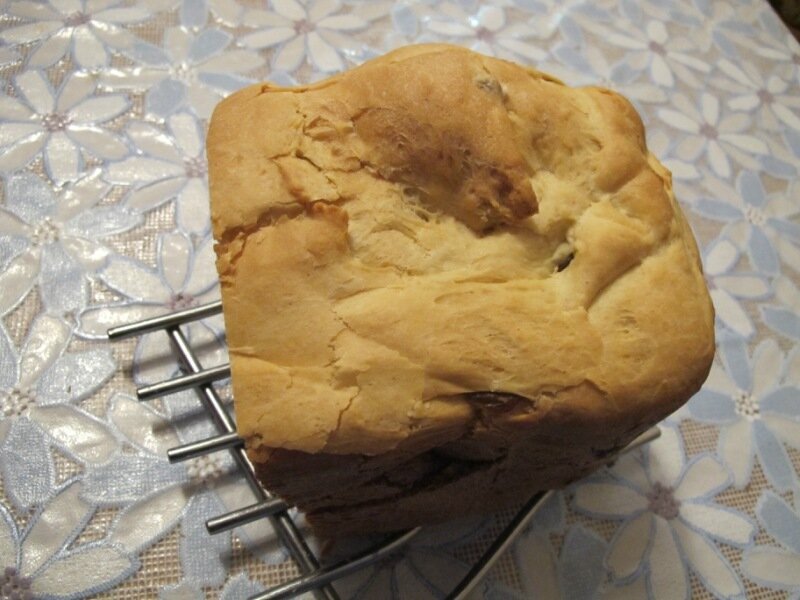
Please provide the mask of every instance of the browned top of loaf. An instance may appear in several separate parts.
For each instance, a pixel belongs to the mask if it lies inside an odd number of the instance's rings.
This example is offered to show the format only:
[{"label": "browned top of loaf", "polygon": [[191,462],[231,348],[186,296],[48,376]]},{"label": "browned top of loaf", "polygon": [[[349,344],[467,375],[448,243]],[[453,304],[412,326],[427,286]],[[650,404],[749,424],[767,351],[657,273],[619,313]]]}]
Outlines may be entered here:
[{"label": "browned top of loaf", "polygon": [[423,449],[463,435],[481,416],[481,403],[491,396],[466,392],[501,392],[531,399],[522,422],[557,408],[567,421],[576,416],[608,427],[664,414],[687,399],[704,380],[713,354],[713,314],[692,235],[672,195],[670,175],[646,149],[642,123],[632,106],[618,94],[599,88],[571,88],[542,73],[445,44],[406,47],[317,84],[288,89],[267,84],[248,87],[223,101],[213,115],[208,140],[212,210],[239,427],[256,457],[260,448],[279,447],[314,452],[378,454],[398,448]]}]

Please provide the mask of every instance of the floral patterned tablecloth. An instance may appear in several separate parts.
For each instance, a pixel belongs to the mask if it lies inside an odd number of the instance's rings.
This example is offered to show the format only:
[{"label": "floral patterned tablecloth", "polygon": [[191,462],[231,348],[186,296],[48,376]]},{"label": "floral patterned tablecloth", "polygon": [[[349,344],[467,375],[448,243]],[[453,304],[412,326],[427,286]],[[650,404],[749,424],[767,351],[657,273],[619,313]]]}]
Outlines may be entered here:
[{"label": "floral patterned tablecloth", "polygon": [[[474,595],[485,599],[560,598],[800,598],[800,291],[800,47],[763,0],[535,0],[384,2],[321,0],[153,0],[135,3],[115,0],[0,1],[0,173],[3,179],[0,230],[0,596],[139,598],[243,598],[298,573],[265,521],[209,538],[204,520],[253,500],[224,453],[169,466],[165,449],[216,433],[189,392],[144,406],[131,397],[136,386],[176,374],[163,334],[111,345],[103,338],[107,327],[217,298],[218,290],[209,231],[204,132],[216,101],[249,82],[266,79],[285,84],[314,80],[410,42],[447,41],[550,71],[572,84],[601,83],[633,99],[648,127],[648,145],[673,171],[676,191],[698,236],[717,313],[718,352],[708,383],[688,405],[663,423],[659,441],[554,496]],[[444,595],[509,517],[505,514],[428,529],[400,557],[362,572],[339,585],[343,597],[422,599]],[[220,318],[189,325],[187,333],[206,367],[226,361]]]}]

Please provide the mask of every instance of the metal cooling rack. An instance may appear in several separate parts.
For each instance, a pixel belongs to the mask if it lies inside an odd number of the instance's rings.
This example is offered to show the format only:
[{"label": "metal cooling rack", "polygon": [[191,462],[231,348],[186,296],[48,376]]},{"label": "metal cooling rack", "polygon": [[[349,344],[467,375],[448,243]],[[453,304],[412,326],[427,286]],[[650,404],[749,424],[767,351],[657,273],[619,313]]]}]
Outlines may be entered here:
[{"label": "metal cooling rack", "polygon": [[[167,451],[168,460],[173,463],[191,459],[205,454],[226,450],[231,453],[256,498],[253,504],[208,520],[206,524],[209,533],[214,534],[229,530],[263,518],[270,519],[275,530],[301,572],[301,576],[254,596],[249,600],[276,600],[288,598],[310,591],[319,599],[338,600],[338,595],[331,584],[339,579],[395,554],[422,529],[416,528],[392,537],[386,541],[363,552],[329,566],[322,566],[287,511],[291,507],[262,488],[246,455],[243,439],[237,434],[234,421],[213,387],[213,382],[230,377],[230,365],[203,368],[180,328],[184,324],[220,313],[223,309],[220,301],[125,325],[108,329],[108,339],[114,341],[162,330],[169,336],[173,353],[178,360],[185,375],[137,389],[137,399],[144,401],[189,389],[195,389],[209,417],[213,420],[220,432],[217,436],[173,448]],[[525,503],[466,575],[447,596],[447,600],[464,600],[528,524],[542,503],[554,492],[539,492]],[[655,440],[660,434],[660,430],[654,426],[621,450],[620,454]]]}]

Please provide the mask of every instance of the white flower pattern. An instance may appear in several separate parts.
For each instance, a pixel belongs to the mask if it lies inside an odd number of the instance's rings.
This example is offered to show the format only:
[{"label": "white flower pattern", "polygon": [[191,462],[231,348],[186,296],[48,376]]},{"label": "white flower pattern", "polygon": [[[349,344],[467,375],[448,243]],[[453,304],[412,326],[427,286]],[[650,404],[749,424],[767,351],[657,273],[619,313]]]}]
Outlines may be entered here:
[{"label": "white flower pattern", "polygon": [[741,303],[747,300],[762,300],[768,298],[773,294],[768,281],[764,276],[757,273],[745,273],[734,270],[740,262],[741,253],[730,240],[722,238],[714,241],[705,251],[703,260],[706,277],[711,297],[715,307],[718,322],[728,330],[746,339],[750,339],[755,333],[755,326]]},{"label": "white flower pattern", "polygon": [[30,526],[21,532],[9,511],[0,503],[0,591],[4,598],[71,598],[84,597],[102,589],[107,588],[131,575],[139,566],[138,562],[131,559],[117,547],[106,543],[87,544],[74,549],[68,547],[94,512],[94,506],[85,502],[80,496],[81,488],[80,483],[70,483],[33,516]]},{"label": "white flower pattern", "polygon": [[473,50],[489,55],[494,55],[512,60],[527,62],[533,64],[539,63],[546,59],[548,53],[531,39],[540,36],[525,22],[509,22],[504,9],[498,6],[483,5],[473,14],[454,9],[451,14],[443,15],[425,20],[425,27],[436,35],[468,44]]},{"label": "white flower pattern", "polygon": [[[211,238],[204,238],[196,250],[190,238],[181,232],[160,234],[158,245],[158,268],[153,270],[139,262],[119,256],[109,256],[106,267],[98,273],[99,280],[126,298],[123,302],[90,307],[80,314],[78,333],[90,338],[103,338],[110,327],[184,308],[201,305],[219,299],[219,294]],[[136,365],[134,372],[135,380],[142,383],[153,383],[173,376],[178,368],[171,354],[166,336],[160,332],[143,335],[139,340],[135,353]],[[218,316],[189,324],[185,329],[187,339],[199,349],[198,356],[203,364],[208,367],[226,362],[226,353],[221,344],[222,318]]]},{"label": "white flower pattern", "polygon": [[750,480],[756,455],[765,475],[775,489],[784,492],[790,491],[795,484],[790,458],[781,442],[795,448],[800,447],[800,425],[795,418],[797,411],[793,401],[800,393],[800,387],[782,382],[790,364],[775,340],[764,340],[757,345],[751,358],[741,338],[724,339],[719,346],[722,365],[715,363],[704,388],[688,403],[688,414],[698,421],[712,423],[720,427],[718,453],[732,473],[735,486],[743,489]]},{"label": "white flower pattern", "polygon": [[0,264],[3,268],[0,278],[0,314],[6,314],[25,298],[38,278],[40,297],[49,311],[63,314],[83,309],[88,295],[88,276],[104,264],[110,250],[101,243],[104,238],[130,230],[141,222],[141,217],[133,211],[117,204],[98,206],[110,188],[100,180],[99,169],[85,174],[79,181],[65,187],[56,195],[42,179],[30,173],[18,173],[6,180],[6,205],[0,208]]},{"label": "white flower pattern", "polygon": [[9,2],[7,8],[8,14],[25,20],[25,22],[11,27],[0,33],[0,39],[6,43],[21,44],[37,42],[29,59],[29,66],[41,68],[49,67],[69,53],[80,68],[97,69],[107,66],[113,51],[129,46],[136,37],[124,27],[144,21],[150,15],[141,6],[126,6],[119,0],[53,0],[46,2],[23,1]]},{"label": "white flower pattern", "polygon": [[[157,541],[180,523],[182,528],[181,556],[184,573],[203,586],[218,586],[226,580],[226,570],[223,557],[230,552],[231,531],[210,538],[205,528],[205,520],[252,503],[254,499],[246,481],[235,475],[233,460],[226,454],[206,455],[178,465],[171,465],[166,457],[167,449],[177,446],[189,436],[197,440],[214,434],[214,426],[206,420],[184,428],[183,439],[163,415],[124,395],[115,395],[109,405],[109,422],[126,446],[134,448],[134,452],[119,452],[104,464],[92,466],[84,478],[83,497],[100,506],[121,506],[125,507],[111,526],[107,541],[135,556]],[[236,535],[264,560],[275,562],[286,559],[286,552],[280,545],[269,523],[263,520],[239,528]],[[171,417],[176,420],[196,413],[199,400],[191,393],[169,399]]]},{"label": "white flower pattern", "polygon": [[99,76],[101,84],[110,89],[145,91],[145,109],[148,115],[162,119],[184,108],[190,108],[200,118],[209,118],[214,107],[226,94],[253,82],[245,75],[264,64],[264,60],[257,53],[244,49],[232,48],[233,36],[219,29],[208,28],[196,33],[187,27],[179,26],[167,29],[164,34],[163,48],[141,41],[135,43],[125,53],[138,63],[134,66],[109,69]]},{"label": "white flower pattern", "polygon": [[249,48],[278,48],[272,59],[273,69],[289,72],[296,70],[307,59],[318,72],[329,73],[342,70],[346,64],[339,49],[351,47],[346,38],[342,41],[343,33],[364,30],[369,22],[356,13],[341,14],[341,3],[329,0],[311,0],[306,3],[299,0],[272,0],[270,4],[271,10],[255,10],[249,14],[247,20],[250,25],[259,29],[242,37],[240,43]]},{"label": "white flower pattern", "polygon": [[78,352],[65,352],[72,337],[72,329],[63,319],[41,314],[32,324],[19,352],[4,328],[0,327],[0,449],[0,467],[7,496],[17,508],[26,509],[45,501],[55,486],[55,476],[49,446],[54,445],[77,460],[87,464],[105,461],[117,447],[115,440],[105,437],[103,424],[75,405],[95,393],[115,372],[116,365],[107,348],[96,348]]},{"label": "white flower pattern", "polygon": [[567,43],[563,43],[556,46],[552,52],[557,62],[551,62],[545,63],[544,69],[577,85],[601,85],[605,87],[614,88],[618,86],[624,86],[626,96],[635,103],[660,103],[665,100],[666,94],[660,86],[647,82],[639,82],[631,80],[635,73],[624,64],[611,64],[597,48],[581,45],[577,47]]},{"label": "white flower pattern", "polygon": [[713,502],[712,497],[730,485],[730,476],[723,466],[710,455],[700,455],[687,462],[677,428],[663,427],[662,438],[651,444],[644,461],[635,456],[623,457],[611,470],[609,475],[597,477],[576,486],[574,502],[577,509],[590,515],[623,520],[610,543],[605,563],[615,579],[623,581],[646,576],[648,592],[655,598],[689,598],[691,589],[688,568],[692,570],[717,597],[743,597],[744,585],[713,540],[739,547],[748,546],[755,533],[755,526],[744,514]]},{"label": "white flower pattern", "polygon": [[128,153],[128,147],[119,136],[99,126],[122,114],[129,106],[128,100],[122,95],[93,96],[96,85],[92,77],[84,73],[75,73],[67,77],[56,92],[43,71],[24,71],[14,79],[19,98],[0,95],[0,171],[7,172],[24,167],[42,151],[46,172],[55,183],[60,184],[77,179],[83,168],[84,159],[81,149],[101,159],[120,159]]},{"label": "white flower pattern", "polygon": [[126,206],[139,211],[148,211],[173,198],[176,200],[177,224],[185,233],[202,234],[208,231],[210,223],[205,146],[202,124],[189,113],[178,113],[167,118],[167,132],[149,123],[143,122],[131,122],[128,127],[128,135],[133,141],[139,153],[120,162],[110,164],[106,172],[106,179],[115,184],[133,185],[134,189],[127,200]]},{"label": "white flower pattern", "polygon": [[717,67],[730,79],[726,82],[719,82],[719,87],[733,93],[726,103],[729,108],[739,111],[751,111],[757,114],[761,126],[773,131],[786,126],[800,131],[800,117],[794,112],[800,109],[800,99],[795,95],[788,93],[791,84],[775,74],[766,78],[755,66],[746,62],[734,63],[727,59],[722,59]]},{"label": "white flower pattern", "polygon": [[712,66],[695,56],[695,46],[688,38],[669,35],[666,25],[663,21],[651,19],[643,23],[634,24],[623,21],[619,23],[621,29],[612,29],[602,23],[591,24],[588,28],[604,38],[609,43],[627,51],[625,60],[631,68],[641,71],[646,70],[650,80],[662,87],[673,88],[678,79],[695,88],[700,86],[700,79],[710,72]]},{"label": "white flower pattern", "polygon": [[695,161],[704,154],[713,172],[720,177],[726,178],[732,175],[731,157],[747,168],[758,169],[760,164],[753,159],[753,155],[766,155],[769,150],[767,145],[762,139],[746,132],[749,125],[749,118],[743,113],[725,114],[718,98],[707,91],[700,94],[700,107],[696,107],[685,95],[677,94],[672,101],[674,108],[661,108],[658,112],[659,119],[682,134],[683,140],[679,145],[677,151],[680,158],[689,161]]},{"label": "white flower pattern", "polygon": [[750,579],[772,589],[793,592],[793,598],[797,597],[797,591],[800,586],[800,535],[800,512],[797,505],[797,494],[794,506],[772,492],[765,492],[760,498],[756,508],[756,513],[766,532],[778,542],[779,546],[758,545],[745,551],[742,563],[743,574]]}]

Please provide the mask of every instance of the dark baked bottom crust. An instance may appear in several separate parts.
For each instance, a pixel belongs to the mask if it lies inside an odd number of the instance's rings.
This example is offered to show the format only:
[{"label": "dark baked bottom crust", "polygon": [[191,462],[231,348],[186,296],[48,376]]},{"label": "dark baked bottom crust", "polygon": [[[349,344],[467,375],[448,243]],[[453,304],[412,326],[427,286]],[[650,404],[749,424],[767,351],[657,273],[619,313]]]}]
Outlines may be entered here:
[{"label": "dark baked bottom crust", "polygon": [[[397,451],[376,456],[317,454],[278,449],[272,451],[267,461],[255,464],[258,477],[269,489],[303,510],[316,535],[326,538],[369,532],[392,532],[437,523],[462,516],[492,512],[521,503],[538,491],[561,488],[601,467],[617,452],[648,427],[638,422],[619,435],[599,424],[573,424],[574,443],[566,444],[560,435],[554,435],[549,417],[538,422],[528,404],[516,403],[507,394],[475,393],[489,409],[484,424],[458,440],[420,453]],[[579,430],[592,427],[595,434],[578,435]]]}]

